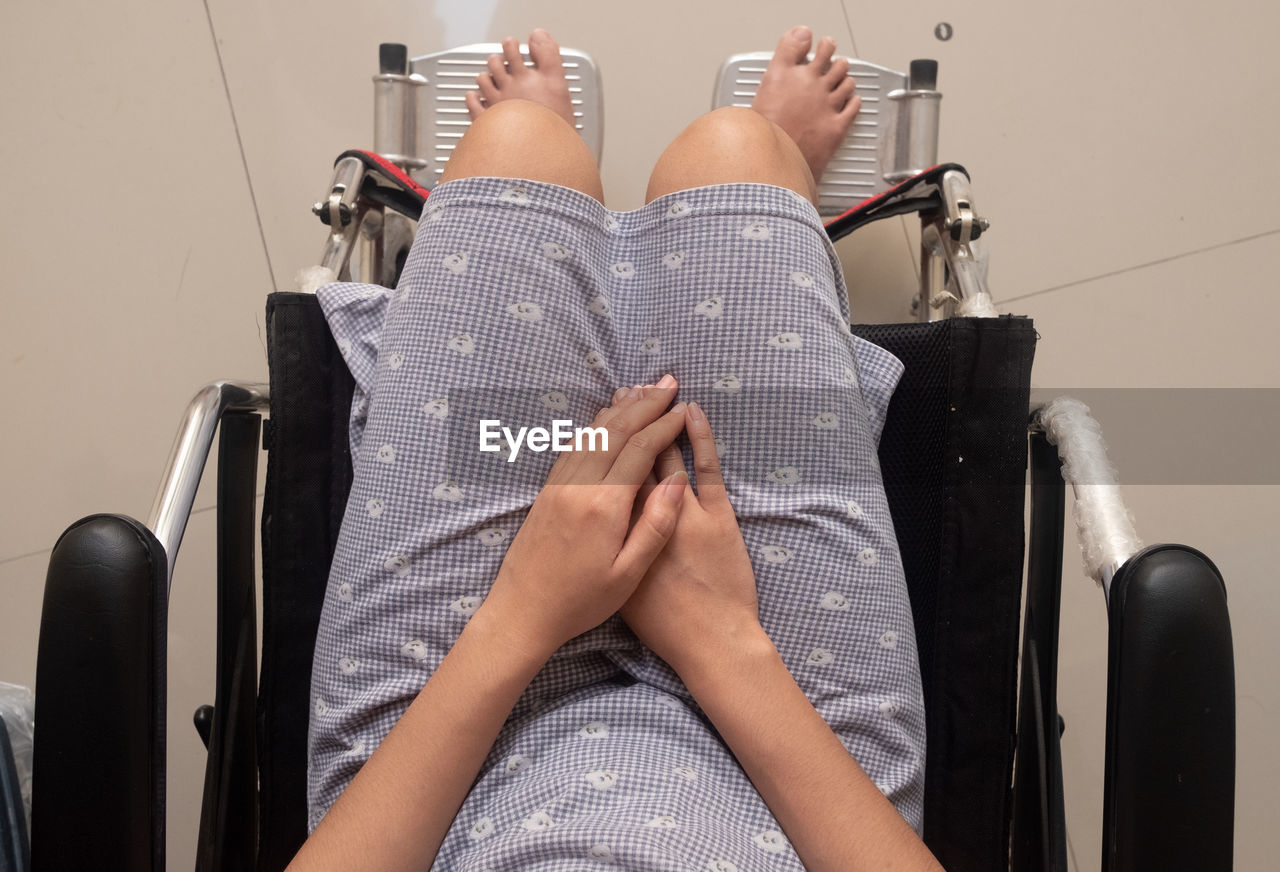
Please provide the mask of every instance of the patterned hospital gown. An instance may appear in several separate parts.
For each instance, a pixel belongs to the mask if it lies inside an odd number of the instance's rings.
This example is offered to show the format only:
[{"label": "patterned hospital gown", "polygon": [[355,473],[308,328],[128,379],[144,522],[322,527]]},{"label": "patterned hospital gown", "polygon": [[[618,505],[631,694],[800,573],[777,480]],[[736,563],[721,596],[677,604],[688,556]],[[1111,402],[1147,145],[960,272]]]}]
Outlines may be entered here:
[{"label": "patterned hospital gown", "polygon": [[[755,570],[762,622],[801,688],[861,765],[913,826],[920,829],[923,797],[924,712],[909,601],[875,456],[884,411],[902,368],[895,357],[851,335],[841,268],[812,205],[788,189],[756,184],[721,185],[676,192],[631,212],[612,212],[582,193],[545,183],[473,177],[441,184],[430,197],[398,289],[335,283],[317,293],[357,385],[350,422],[355,477],[335,554],[315,651],[309,748],[310,827],[314,827],[425,683],[480,603],[557,454],[479,450],[479,420],[549,428],[556,419],[587,425],[619,386],[655,382],[668,371],[680,380],[679,399],[701,403],[715,431],[726,483]],[[507,723],[442,845],[434,868],[453,870],[766,870],[803,868],[770,811],[673,672],[615,618],[566,644],[534,679]]]}]

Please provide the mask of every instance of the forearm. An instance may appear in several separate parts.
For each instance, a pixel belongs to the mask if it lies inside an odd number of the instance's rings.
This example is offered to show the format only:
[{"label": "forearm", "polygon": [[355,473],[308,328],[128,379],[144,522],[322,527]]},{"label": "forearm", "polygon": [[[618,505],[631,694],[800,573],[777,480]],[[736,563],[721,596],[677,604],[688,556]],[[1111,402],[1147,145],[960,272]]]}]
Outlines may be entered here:
[{"label": "forearm", "polygon": [[530,652],[514,644],[481,608],[471,620],[443,662],[382,743],[345,790],[288,868],[292,871],[329,869],[396,870],[429,868],[498,733],[520,695],[546,659],[543,652]]},{"label": "forearm", "polygon": [[733,650],[719,653],[715,659],[682,666],[681,678],[725,740],[778,821],[808,870],[935,870],[941,868],[908,825],[859,766],[798,687],[768,637],[757,628],[730,644]]}]

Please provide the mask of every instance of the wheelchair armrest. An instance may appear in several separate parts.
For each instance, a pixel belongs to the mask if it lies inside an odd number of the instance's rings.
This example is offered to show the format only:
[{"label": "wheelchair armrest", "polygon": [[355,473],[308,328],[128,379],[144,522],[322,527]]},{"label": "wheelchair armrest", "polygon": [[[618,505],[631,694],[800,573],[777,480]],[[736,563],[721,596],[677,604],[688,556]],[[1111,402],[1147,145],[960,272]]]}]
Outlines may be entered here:
[{"label": "wheelchair armrest", "polygon": [[36,731],[33,762],[32,857],[34,869],[80,869],[163,870],[164,825],[166,632],[168,561],[162,545],[142,523],[122,515],[91,515],[68,528],[52,551],[43,601],[37,663]]},{"label": "wheelchair armrest", "polygon": [[1226,871],[1232,869],[1235,769],[1235,706],[1233,649],[1224,582],[1214,563],[1198,551],[1179,544],[1147,547],[1126,562],[1112,580],[1109,604],[1109,658],[1103,847],[1103,870],[1161,870],[1173,868]]}]

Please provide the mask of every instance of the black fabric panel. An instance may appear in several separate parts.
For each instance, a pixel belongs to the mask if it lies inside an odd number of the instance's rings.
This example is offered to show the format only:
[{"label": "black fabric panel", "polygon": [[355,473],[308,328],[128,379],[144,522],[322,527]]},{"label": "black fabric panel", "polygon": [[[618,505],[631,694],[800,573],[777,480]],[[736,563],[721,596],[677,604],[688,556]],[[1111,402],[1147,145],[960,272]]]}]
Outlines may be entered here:
[{"label": "black fabric panel", "polygon": [[308,726],[311,664],[322,599],[352,477],[347,425],[354,384],[328,329],[314,294],[274,293],[268,298],[266,323],[271,389],[271,416],[263,431],[268,457],[267,482],[262,521],[263,563],[263,638],[258,707],[260,809],[258,869],[283,870],[306,836],[306,738]]},{"label": "black fabric panel", "polygon": [[223,415],[219,427],[217,470],[217,656],[215,703],[207,746],[208,752],[197,847],[196,872],[230,869],[253,870],[257,848],[258,790],[255,683],[257,674],[256,603],[254,580],[254,510],[261,416],[250,412],[229,412]]},{"label": "black fabric panel", "polygon": [[1026,463],[1026,427],[1035,332],[1029,319],[955,319],[927,324],[857,326],[854,332],[896,354],[907,367],[890,407],[880,447],[881,464],[911,596],[925,694],[928,740],[924,835],[927,844],[949,872],[997,869],[1007,864],[1010,786],[1016,712],[1016,667],[1024,540],[1023,527]]},{"label": "black fabric panel", "polygon": [[163,547],[143,524],[122,515],[94,515],[73,524],[58,541],[51,554],[42,607],[37,668],[36,724],[33,766],[32,869],[55,871],[82,869],[161,872],[164,868],[165,702],[168,565]]}]

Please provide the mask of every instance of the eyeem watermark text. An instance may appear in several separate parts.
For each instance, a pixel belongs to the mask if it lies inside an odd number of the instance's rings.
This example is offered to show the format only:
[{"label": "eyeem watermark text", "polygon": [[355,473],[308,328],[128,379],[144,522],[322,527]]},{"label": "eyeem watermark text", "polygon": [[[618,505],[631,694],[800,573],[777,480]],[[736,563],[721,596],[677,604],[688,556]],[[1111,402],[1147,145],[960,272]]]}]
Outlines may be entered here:
[{"label": "eyeem watermark text", "polygon": [[549,449],[556,452],[585,450],[595,451],[599,441],[599,450],[608,450],[608,431],[602,427],[573,427],[572,420],[554,419],[550,430],[540,427],[522,427],[515,433],[496,419],[480,419],[479,424],[479,448],[481,452],[501,452],[503,439],[509,451],[507,463],[514,462],[522,446],[534,452],[543,452]]}]

